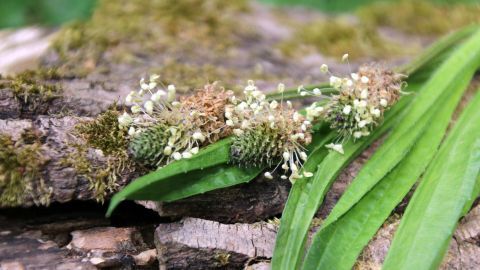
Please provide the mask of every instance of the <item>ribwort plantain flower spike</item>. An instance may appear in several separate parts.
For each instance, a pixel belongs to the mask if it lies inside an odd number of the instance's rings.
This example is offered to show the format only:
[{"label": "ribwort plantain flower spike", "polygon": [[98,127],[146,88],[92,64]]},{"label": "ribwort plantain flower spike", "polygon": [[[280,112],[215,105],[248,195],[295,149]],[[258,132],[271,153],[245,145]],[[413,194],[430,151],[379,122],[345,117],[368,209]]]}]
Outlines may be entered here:
[{"label": "ribwort plantain flower spike", "polygon": [[[244,91],[245,96],[244,100],[231,105],[227,106],[226,111],[227,124],[233,127],[234,140],[231,147],[231,158],[234,163],[245,166],[254,166],[264,165],[275,168],[263,175],[269,179],[273,178],[272,174],[280,167],[282,172],[281,178],[293,181],[303,176],[298,173],[306,157],[305,146],[309,144],[311,140],[311,122],[305,120],[303,116],[291,108],[291,105],[284,105],[283,100],[280,103],[276,101],[269,102],[265,101],[265,96],[255,85],[253,81],[249,81]],[[278,92],[283,93],[285,86],[279,83]],[[290,174],[288,178],[286,174]]]},{"label": "ribwort plantain flower spike", "polygon": [[[342,144],[352,137],[356,140],[369,135],[373,129],[381,123],[385,112],[398,101],[402,93],[403,81],[406,75],[399,74],[380,65],[376,64],[361,65],[357,73],[351,73],[349,77],[339,77],[332,75],[325,64],[320,68],[330,75],[330,86],[334,89],[338,91],[338,93],[329,97],[321,96],[320,101],[314,103],[306,109],[306,116],[307,120],[313,121],[322,119],[329,123],[332,129],[336,130],[338,135],[334,143],[326,145],[326,147],[343,154],[343,149]],[[348,62],[348,53],[342,57],[342,61]],[[313,92],[307,94],[318,96]]]},{"label": "ribwort plantain flower spike", "polygon": [[232,130],[225,124],[224,117],[225,104],[230,103],[230,98],[234,95],[229,91],[225,91],[214,83],[206,86],[195,94],[176,101],[176,89],[174,85],[168,85],[167,90],[158,89],[158,75],[151,75],[147,82],[143,77],[140,81],[140,90],[131,92],[126,98],[125,102],[131,106],[131,115],[126,112],[118,118],[119,127],[128,129],[129,141],[128,152],[137,162],[148,167],[160,167],[169,163],[174,160],[187,159],[198,153],[200,147],[207,143],[211,143],[229,135]]}]

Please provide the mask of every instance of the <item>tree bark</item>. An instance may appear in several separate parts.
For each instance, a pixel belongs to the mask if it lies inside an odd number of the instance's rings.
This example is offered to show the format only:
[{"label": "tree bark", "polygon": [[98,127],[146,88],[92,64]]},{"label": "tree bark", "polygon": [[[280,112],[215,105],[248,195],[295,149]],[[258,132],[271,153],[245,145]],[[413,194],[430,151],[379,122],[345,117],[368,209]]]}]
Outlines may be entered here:
[{"label": "tree bark", "polygon": [[[0,133],[10,135],[14,141],[20,140],[22,133],[28,130],[34,130],[41,141],[41,150],[45,164],[41,169],[40,175],[46,187],[51,188],[50,202],[66,202],[74,200],[92,200],[96,198],[88,179],[76,172],[74,168],[64,162],[65,158],[77,150],[71,143],[84,143],[79,139],[73,136],[72,131],[79,122],[94,119],[89,117],[41,115],[32,118],[16,118],[0,119]],[[215,191],[170,203],[151,203],[161,216],[168,217],[179,217],[186,216],[207,218],[224,222],[253,222],[280,214],[287,198],[290,185],[289,181],[258,179],[248,184],[244,184],[225,189]],[[106,159],[101,150],[88,148],[88,157],[94,167],[100,167],[105,164]],[[5,116],[21,115],[20,110],[14,111],[19,103],[13,98],[2,99],[12,105],[10,111],[3,110]],[[124,186],[139,175],[136,171],[122,175],[117,182],[120,188]],[[35,198],[28,198],[22,206],[30,206],[34,204]]]},{"label": "tree bark", "polygon": [[[27,119],[0,119],[0,129],[2,134],[10,135],[14,141],[18,141],[22,133],[28,130],[34,130],[40,139],[42,158],[46,162],[41,168],[40,176],[46,187],[51,188],[50,202],[67,202],[73,200],[89,200],[94,199],[94,193],[89,187],[89,182],[85,177],[78,175],[76,171],[63,161],[66,157],[77,150],[68,143],[80,142],[71,135],[72,130],[78,122],[91,119],[84,117],[76,117],[68,116],[59,118],[46,116],[38,116],[35,120]],[[94,166],[99,166],[103,165],[105,161],[105,157],[101,151],[92,148],[88,150],[88,156]],[[122,186],[126,184],[131,177],[125,175],[117,182]],[[31,206],[34,202],[34,198],[27,198],[23,206]]]},{"label": "tree bark", "polygon": [[155,235],[155,240],[160,267],[162,269],[241,269],[257,259],[271,258],[275,240],[276,228],[274,225],[263,222],[251,224],[222,224],[217,222],[193,218],[186,218],[178,222],[166,224],[161,224],[157,227]]},{"label": "tree bark", "polygon": [[43,241],[40,239],[41,233],[32,231],[19,235],[12,234],[8,231],[2,231],[0,238],[0,268],[3,270],[41,269],[50,270],[91,270],[98,269],[88,262],[82,262],[82,259],[69,257],[67,251],[58,247],[53,241]]},{"label": "tree bark", "polygon": [[248,183],[239,185],[194,196],[173,202],[163,202],[147,204],[147,207],[158,212],[160,216],[167,217],[193,217],[209,219],[225,223],[230,223],[239,222],[250,223],[266,219],[281,214],[288,196],[288,192],[291,184],[287,181],[279,179],[269,180],[260,176]]}]

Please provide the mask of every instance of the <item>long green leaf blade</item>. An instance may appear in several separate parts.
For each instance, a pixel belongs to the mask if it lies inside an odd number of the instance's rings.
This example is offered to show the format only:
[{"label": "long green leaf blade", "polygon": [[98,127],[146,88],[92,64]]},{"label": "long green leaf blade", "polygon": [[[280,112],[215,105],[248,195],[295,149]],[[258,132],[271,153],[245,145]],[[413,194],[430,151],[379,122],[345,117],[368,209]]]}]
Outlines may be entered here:
[{"label": "long green leaf blade", "polygon": [[454,230],[466,203],[470,202],[480,171],[480,124],[480,93],[478,93],[466,108],[429,168],[409,204],[395,236],[384,264],[384,269],[436,269],[440,264]]},{"label": "long green leaf blade", "polygon": [[[436,109],[428,113],[422,120],[431,122],[430,126],[421,137],[412,150],[401,163],[361,199],[357,204],[338,220],[326,227],[322,227],[315,235],[305,260],[304,269],[351,269],[355,263],[358,256],[364,247],[374,235],[388,217],[396,205],[400,202],[423,172],[437,151],[455,109],[464,91],[467,87],[471,78],[471,74],[462,74],[462,79],[457,81],[453,85],[447,86],[450,90]],[[353,184],[363,184],[354,180]]]},{"label": "long green leaf blade", "polygon": [[120,202],[126,199],[132,199],[153,200],[157,199],[150,191],[163,180],[167,181],[171,177],[184,174],[190,171],[200,170],[228,162],[230,158],[230,152],[231,138],[227,138],[213,145],[208,146],[190,159],[185,159],[174,162],[156,171],[154,171],[135,180],[128,185],[122,190],[113,196],[107,211],[107,216],[109,216]]}]

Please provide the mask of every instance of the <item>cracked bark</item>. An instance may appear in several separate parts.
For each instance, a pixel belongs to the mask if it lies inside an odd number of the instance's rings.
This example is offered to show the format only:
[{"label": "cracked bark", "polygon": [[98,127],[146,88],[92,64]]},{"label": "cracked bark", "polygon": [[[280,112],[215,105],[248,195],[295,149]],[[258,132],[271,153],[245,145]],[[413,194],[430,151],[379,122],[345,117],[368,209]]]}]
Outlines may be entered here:
[{"label": "cracked bark", "polygon": [[161,224],[157,228],[155,234],[155,241],[161,269],[241,269],[247,266],[256,260],[271,258],[276,234],[276,226],[265,222],[261,222],[250,224],[222,224],[214,221],[192,218],[186,218],[178,222],[165,224]]}]

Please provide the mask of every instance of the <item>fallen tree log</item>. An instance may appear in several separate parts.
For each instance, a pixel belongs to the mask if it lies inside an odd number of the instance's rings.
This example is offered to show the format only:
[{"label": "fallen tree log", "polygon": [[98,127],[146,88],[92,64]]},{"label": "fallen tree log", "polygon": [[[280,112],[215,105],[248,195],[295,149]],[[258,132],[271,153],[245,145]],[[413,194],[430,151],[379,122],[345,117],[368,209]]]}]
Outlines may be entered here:
[{"label": "fallen tree log", "polygon": [[[0,202],[0,206],[4,207],[13,206],[31,206],[35,204],[47,204],[53,202],[66,202],[74,200],[96,200],[98,196],[93,188],[96,183],[75,169],[76,165],[65,161],[72,155],[76,154],[79,150],[77,144],[85,144],[81,139],[74,136],[73,132],[75,125],[81,122],[92,120],[92,118],[68,116],[61,117],[49,116],[38,116],[34,119],[0,119],[0,134],[7,134],[12,141],[12,148],[21,147],[22,144],[38,146],[38,158],[42,160],[35,178],[31,182],[25,192],[17,195],[21,197],[7,202]],[[215,191],[170,203],[156,204],[155,208],[161,216],[172,217],[193,216],[228,222],[253,222],[280,214],[288,195],[289,185],[288,181],[272,181],[264,179],[257,179],[250,183]],[[107,159],[101,150],[88,147],[85,151],[92,168],[101,168],[106,165]],[[116,180],[117,189],[121,188],[140,175],[138,171],[129,171]],[[24,135],[34,133],[35,138],[33,142],[24,142]],[[19,163],[17,167],[27,166]],[[109,192],[106,196],[108,198],[113,192]]]},{"label": "fallen tree log", "polygon": [[160,224],[155,233],[155,240],[160,267],[162,269],[241,269],[258,259],[262,259],[271,258],[275,239],[276,229],[274,225],[263,222],[251,224],[234,224],[228,225],[206,220],[191,218],[186,218],[181,221],[167,224]]}]

